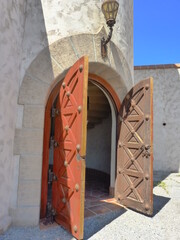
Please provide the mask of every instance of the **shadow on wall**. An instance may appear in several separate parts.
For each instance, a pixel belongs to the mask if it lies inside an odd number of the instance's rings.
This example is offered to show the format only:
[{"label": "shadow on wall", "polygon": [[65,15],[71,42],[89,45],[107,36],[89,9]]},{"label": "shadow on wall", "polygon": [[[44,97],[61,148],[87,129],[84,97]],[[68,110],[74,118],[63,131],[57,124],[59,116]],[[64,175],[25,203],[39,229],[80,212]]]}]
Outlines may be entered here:
[{"label": "shadow on wall", "polygon": [[[26,9],[25,16],[26,16],[25,20],[24,29],[23,44],[22,49],[23,47],[22,59],[23,59],[22,63],[21,68],[22,81],[27,69],[33,61],[42,50],[48,46],[48,40],[47,36],[48,34],[46,31],[45,20],[43,12],[43,9],[41,1],[27,1],[26,5]],[[50,60],[50,54],[47,50],[46,58]],[[53,71],[51,68],[51,75],[53,78]],[[39,62],[39,66],[43,67],[40,65],[41,63]],[[38,70],[41,71],[41,69]]]},{"label": "shadow on wall", "polygon": [[[46,80],[47,79],[54,79],[54,72],[52,67],[50,54],[48,46],[48,41],[45,23],[41,1],[27,1],[24,24],[24,33],[22,41],[22,50],[21,75],[23,79],[21,86],[18,102],[18,115],[15,134],[14,147],[14,155],[20,156],[19,160],[16,158],[17,163],[14,163],[12,186],[12,198],[10,207],[13,223],[16,225],[37,225],[39,221],[39,207],[40,203],[41,175],[42,149],[43,133],[43,122],[42,118],[44,111],[44,102],[40,102],[37,106],[37,100],[42,94],[46,94],[50,86]],[[43,71],[46,66],[42,66],[41,59],[37,62],[34,71],[30,71],[33,65],[33,61],[37,56],[46,46],[46,53],[42,56],[48,64],[49,76],[43,76]],[[44,86],[40,88],[42,81]],[[7,174],[7,175],[9,179],[9,174]]]}]

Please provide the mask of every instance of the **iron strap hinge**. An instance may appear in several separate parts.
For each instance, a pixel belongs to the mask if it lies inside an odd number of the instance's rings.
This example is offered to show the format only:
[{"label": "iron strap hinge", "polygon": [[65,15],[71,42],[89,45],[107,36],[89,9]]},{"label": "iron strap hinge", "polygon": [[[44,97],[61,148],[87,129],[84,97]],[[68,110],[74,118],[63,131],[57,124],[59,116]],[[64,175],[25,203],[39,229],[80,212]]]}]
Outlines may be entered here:
[{"label": "iron strap hinge", "polygon": [[48,184],[50,184],[54,181],[57,181],[58,179],[54,172],[50,169],[49,168],[48,177]]},{"label": "iron strap hinge", "polygon": [[49,202],[47,202],[46,209],[46,216],[47,218],[52,217],[52,223],[53,221],[53,217],[57,214],[55,209],[53,208],[51,203]]},{"label": "iron strap hinge", "polygon": [[50,140],[50,148],[54,148],[52,147],[56,148],[59,147],[59,143],[53,139],[55,138],[53,137],[51,137]]},{"label": "iron strap hinge", "polygon": [[60,110],[56,108],[52,108],[51,113],[51,117],[53,118],[60,115]]}]

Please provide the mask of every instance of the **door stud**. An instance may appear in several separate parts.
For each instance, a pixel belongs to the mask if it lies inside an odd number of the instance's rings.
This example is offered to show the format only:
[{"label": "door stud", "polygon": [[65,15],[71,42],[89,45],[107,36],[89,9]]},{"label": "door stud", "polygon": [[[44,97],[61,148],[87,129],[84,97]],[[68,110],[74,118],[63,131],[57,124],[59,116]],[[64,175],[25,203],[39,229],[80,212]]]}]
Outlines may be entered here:
[{"label": "door stud", "polygon": [[68,162],[66,161],[64,161],[64,166],[67,167],[68,166]]},{"label": "door stud", "polygon": [[150,89],[149,88],[149,84],[146,84],[145,87],[146,90]]},{"label": "door stud", "polygon": [[78,106],[78,112],[80,113],[82,111],[82,107],[80,106]]},{"label": "door stud", "polygon": [[150,117],[148,116],[150,115],[146,115],[145,118],[146,121],[148,121]]},{"label": "door stud", "polygon": [[146,174],[145,177],[146,180],[150,179],[149,178],[149,174]]},{"label": "door stud", "polygon": [[76,225],[75,224],[74,228],[73,228],[75,233],[77,233],[78,229]]},{"label": "door stud", "polygon": [[63,89],[64,88],[65,88],[66,85],[64,81],[62,84]]},{"label": "door stud", "polygon": [[71,93],[70,92],[69,90],[66,94],[67,97],[69,97]]},{"label": "door stud", "polygon": [[130,95],[128,94],[126,97],[127,101],[128,100],[130,99]]},{"label": "door stud", "polygon": [[67,124],[64,129],[66,130],[67,133],[69,129],[69,126]]},{"label": "door stud", "polygon": [[145,209],[147,212],[150,208],[149,204],[145,204]]},{"label": "door stud", "polygon": [[63,198],[62,201],[65,205],[66,202],[66,198]]},{"label": "door stud", "polygon": [[79,189],[79,185],[77,183],[75,186],[75,189],[78,193]]},{"label": "door stud", "polygon": [[77,151],[80,151],[80,145],[79,143],[76,147]]},{"label": "door stud", "polygon": [[84,71],[83,70],[83,65],[80,65],[79,68],[80,72]]}]

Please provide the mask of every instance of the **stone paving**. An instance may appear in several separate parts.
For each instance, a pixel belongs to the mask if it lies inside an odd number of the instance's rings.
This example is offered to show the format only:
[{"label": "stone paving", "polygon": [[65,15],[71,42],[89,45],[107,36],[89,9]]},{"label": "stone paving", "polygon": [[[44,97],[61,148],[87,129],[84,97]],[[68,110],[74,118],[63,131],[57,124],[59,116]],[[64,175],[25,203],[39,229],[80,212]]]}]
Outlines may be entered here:
[{"label": "stone paving", "polygon": [[[84,239],[99,240],[134,240],[138,239],[143,240],[179,240],[180,238],[180,173],[174,173],[167,175],[158,174],[154,173],[154,214],[151,218],[128,209],[121,209],[117,211],[95,216],[85,219],[85,226]],[[0,236],[0,240],[41,240],[70,240],[74,239],[73,237],[60,227],[55,225],[54,227],[42,230],[38,227],[30,228],[11,227],[7,232]]]}]

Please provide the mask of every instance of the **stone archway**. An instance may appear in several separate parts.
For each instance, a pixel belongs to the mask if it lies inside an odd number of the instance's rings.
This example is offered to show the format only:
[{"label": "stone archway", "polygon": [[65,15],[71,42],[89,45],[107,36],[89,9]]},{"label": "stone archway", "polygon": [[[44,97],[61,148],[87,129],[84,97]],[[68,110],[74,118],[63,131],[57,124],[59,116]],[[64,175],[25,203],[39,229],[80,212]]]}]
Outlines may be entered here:
[{"label": "stone archway", "polygon": [[127,64],[120,50],[111,42],[109,50],[109,57],[105,60],[101,59],[100,48],[101,37],[106,33],[103,28],[97,35],[89,34],[85,34],[77,35],[62,39],[54,43],[42,51],[32,63],[26,72],[25,76],[20,89],[18,101],[19,117],[19,124],[15,132],[14,149],[14,153],[19,159],[19,177],[17,197],[17,207],[12,214],[13,223],[20,225],[37,225],[39,221],[40,200],[41,186],[42,154],[43,150],[43,139],[44,117],[46,102],[53,88],[59,81],[63,79],[67,71],[80,56],[89,55],[89,66],[90,72],[106,79],[119,97],[121,101],[132,85],[132,77]]}]

